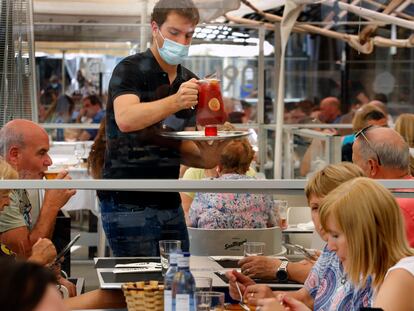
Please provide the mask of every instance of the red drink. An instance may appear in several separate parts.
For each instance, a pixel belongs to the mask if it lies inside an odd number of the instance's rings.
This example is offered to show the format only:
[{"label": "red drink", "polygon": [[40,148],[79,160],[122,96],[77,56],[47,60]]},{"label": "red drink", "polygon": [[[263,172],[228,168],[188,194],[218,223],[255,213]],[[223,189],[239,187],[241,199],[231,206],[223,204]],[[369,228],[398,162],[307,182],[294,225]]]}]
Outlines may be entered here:
[{"label": "red drink", "polygon": [[217,126],[215,125],[206,125],[205,128],[205,136],[217,136]]},{"label": "red drink", "polygon": [[220,87],[219,80],[213,79],[207,79],[198,81],[199,87],[198,101],[196,119],[197,124],[203,126],[210,125],[223,124],[226,120],[226,115],[224,111],[224,107]]}]

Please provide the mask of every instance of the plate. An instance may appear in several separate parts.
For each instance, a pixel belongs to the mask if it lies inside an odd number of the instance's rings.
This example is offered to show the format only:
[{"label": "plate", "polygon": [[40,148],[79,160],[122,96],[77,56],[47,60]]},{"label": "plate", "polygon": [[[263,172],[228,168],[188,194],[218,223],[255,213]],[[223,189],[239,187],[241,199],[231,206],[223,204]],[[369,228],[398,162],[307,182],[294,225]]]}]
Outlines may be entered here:
[{"label": "plate", "polygon": [[160,135],[166,137],[178,140],[183,140],[206,141],[221,140],[234,139],[244,137],[250,135],[250,132],[246,131],[218,131],[217,136],[205,136],[204,131],[181,131],[177,132],[166,132],[160,133]]}]

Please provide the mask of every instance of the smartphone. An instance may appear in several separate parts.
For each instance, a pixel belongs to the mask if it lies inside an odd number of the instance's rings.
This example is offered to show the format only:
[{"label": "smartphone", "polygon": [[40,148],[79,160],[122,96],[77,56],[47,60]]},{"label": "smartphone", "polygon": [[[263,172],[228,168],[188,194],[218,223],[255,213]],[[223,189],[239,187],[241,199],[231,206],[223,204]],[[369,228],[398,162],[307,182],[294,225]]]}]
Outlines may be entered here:
[{"label": "smartphone", "polygon": [[53,263],[55,264],[56,263],[60,261],[62,257],[64,257],[69,250],[70,252],[70,248],[77,242],[80,237],[80,234],[77,234],[61,251],[56,257]]}]

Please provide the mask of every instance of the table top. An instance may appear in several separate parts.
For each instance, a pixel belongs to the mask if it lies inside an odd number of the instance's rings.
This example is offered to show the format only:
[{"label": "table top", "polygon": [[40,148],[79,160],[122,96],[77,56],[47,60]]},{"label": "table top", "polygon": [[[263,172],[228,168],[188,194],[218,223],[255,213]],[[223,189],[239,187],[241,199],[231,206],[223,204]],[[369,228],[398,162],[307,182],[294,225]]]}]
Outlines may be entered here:
[{"label": "table top", "polygon": [[314,229],[303,229],[296,227],[298,226],[292,225],[287,228],[283,230],[282,229],[282,234],[312,234],[314,231]]},{"label": "table top", "polygon": [[[160,257],[141,257],[137,258],[125,257],[120,257],[116,258],[112,257],[100,257],[94,259],[100,285],[100,289],[120,289],[123,283],[127,282],[143,280],[162,280],[161,272],[127,273],[117,274],[113,273],[115,265],[121,263],[126,263],[147,261],[160,262]],[[194,277],[211,277],[213,281],[212,288],[228,288],[228,283],[223,280],[219,275],[223,274],[227,271],[235,269],[221,266],[217,261],[210,257],[204,256],[192,256],[190,259],[190,269]],[[295,283],[264,283],[274,289],[283,290],[293,290],[301,288],[304,285]]]}]

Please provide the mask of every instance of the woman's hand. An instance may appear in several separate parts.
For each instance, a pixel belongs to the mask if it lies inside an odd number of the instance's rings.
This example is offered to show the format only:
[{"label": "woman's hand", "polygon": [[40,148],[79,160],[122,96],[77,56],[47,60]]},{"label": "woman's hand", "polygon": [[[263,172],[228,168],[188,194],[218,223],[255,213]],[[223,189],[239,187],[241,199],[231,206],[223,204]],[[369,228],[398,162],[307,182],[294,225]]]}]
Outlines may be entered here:
[{"label": "woman's hand", "polygon": [[298,311],[311,311],[306,305],[299,301],[285,294],[279,294],[276,299],[258,299],[257,304],[258,308],[255,310],[266,311],[277,311],[281,310]]},{"label": "woman's hand", "polygon": [[266,285],[251,285],[246,288],[246,289],[244,293],[244,299],[251,305],[257,305],[258,299],[269,298],[275,298],[275,296],[271,288]]},{"label": "woman's hand", "polygon": [[241,298],[240,295],[236,285],[236,281],[239,285],[240,291],[242,295],[243,295],[245,291],[248,286],[255,285],[254,281],[248,277],[240,273],[235,270],[226,273],[226,277],[228,278],[229,282],[229,291],[230,295],[233,299],[238,301],[242,300],[242,296]]},{"label": "woman's hand", "polygon": [[288,310],[275,298],[266,298],[264,299],[258,299],[257,304],[256,311],[283,311]]}]

